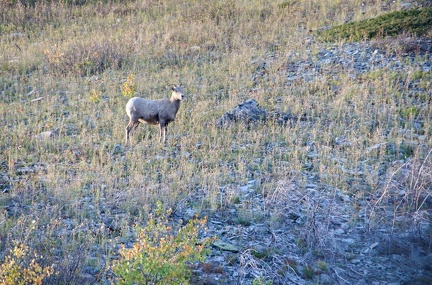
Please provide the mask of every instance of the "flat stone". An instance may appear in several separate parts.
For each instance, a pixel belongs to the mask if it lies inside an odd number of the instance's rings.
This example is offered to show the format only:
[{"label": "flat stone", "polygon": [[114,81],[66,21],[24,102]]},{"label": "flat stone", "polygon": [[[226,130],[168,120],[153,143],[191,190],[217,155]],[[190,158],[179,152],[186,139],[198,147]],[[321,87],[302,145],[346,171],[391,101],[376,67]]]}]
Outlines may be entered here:
[{"label": "flat stone", "polygon": [[334,234],[339,235],[343,234],[346,232],[342,229],[340,228],[335,230],[334,229]]},{"label": "flat stone", "polygon": [[219,249],[224,251],[235,252],[239,252],[239,250],[235,245],[231,244],[218,240],[217,241],[213,243],[213,246]]},{"label": "flat stone", "polygon": [[320,283],[323,284],[334,284],[335,282],[335,280],[330,276],[326,274],[321,274],[320,277]]},{"label": "flat stone", "polygon": [[30,168],[30,167],[25,166],[20,168],[19,168],[15,170],[15,173],[18,175],[23,175],[31,173],[34,173],[35,171],[35,169],[34,168]]}]

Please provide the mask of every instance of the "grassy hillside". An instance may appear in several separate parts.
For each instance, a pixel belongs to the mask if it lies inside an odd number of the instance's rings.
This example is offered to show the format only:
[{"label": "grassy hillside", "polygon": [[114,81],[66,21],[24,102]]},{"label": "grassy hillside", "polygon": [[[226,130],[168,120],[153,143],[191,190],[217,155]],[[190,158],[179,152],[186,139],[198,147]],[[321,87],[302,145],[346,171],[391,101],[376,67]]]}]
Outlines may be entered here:
[{"label": "grassy hillside", "polygon": [[[144,225],[158,200],[166,207],[179,210],[191,209],[202,215],[229,215],[232,208],[236,208],[233,220],[240,222],[267,223],[276,229],[279,224],[275,202],[282,184],[294,180],[300,192],[305,190],[310,183],[318,184],[323,191],[339,191],[349,196],[351,205],[377,205],[387,198],[408,216],[423,210],[431,189],[426,186],[432,171],[430,160],[432,116],[430,93],[431,73],[418,70],[408,62],[405,71],[377,69],[353,78],[343,68],[332,70],[332,74],[317,80],[286,80],[290,59],[302,60],[333,44],[317,42],[310,31],[323,27],[370,18],[399,8],[394,1],[309,1],[305,0],[291,1],[153,1],[0,1],[0,125],[0,259],[16,244],[25,244],[39,256],[38,261],[45,266],[54,264],[58,274],[47,279],[50,284],[77,284],[100,282],[110,277],[109,265],[118,255],[118,245],[134,241],[133,225]],[[134,95],[153,99],[169,97],[169,85],[181,83],[185,86],[186,97],[170,130],[167,146],[158,143],[158,128],[141,125],[129,145],[124,145],[124,129],[129,121],[124,109],[128,98],[122,95],[125,82],[132,75],[136,91]],[[230,109],[249,98],[255,99],[263,108],[307,117],[284,126],[269,121],[250,128],[239,124],[229,129],[218,129],[213,122]],[[255,200],[242,194],[241,187],[251,181],[255,192],[268,199],[269,205],[261,212],[252,211]],[[391,183],[406,185],[404,195],[392,197],[388,190]],[[349,219],[355,224],[358,213],[350,213]],[[378,215],[369,217],[377,224],[382,222]],[[265,63],[267,74],[263,77],[260,72]],[[414,61],[424,60],[420,54]]]}]

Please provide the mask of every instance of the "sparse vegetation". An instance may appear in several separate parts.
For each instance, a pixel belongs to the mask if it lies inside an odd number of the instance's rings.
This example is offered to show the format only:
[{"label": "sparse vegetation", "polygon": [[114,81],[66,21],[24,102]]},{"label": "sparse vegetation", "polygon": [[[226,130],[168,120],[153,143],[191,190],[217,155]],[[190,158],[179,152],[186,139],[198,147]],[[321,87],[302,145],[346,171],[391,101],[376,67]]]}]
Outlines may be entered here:
[{"label": "sparse vegetation", "polygon": [[309,280],[313,279],[315,277],[316,273],[314,268],[310,266],[304,266],[303,269],[303,273],[306,279]]},{"label": "sparse vegetation", "polygon": [[[218,274],[218,284],[229,284],[227,270],[231,268],[245,284],[317,283],[327,272],[335,272],[351,283],[356,277],[345,276],[347,270],[333,270],[359,260],[368,251],[378,258],[382,252],[392,252],[393,248],[380,249],[385,233],[396,239],[401,235],[415,235],[414,244],[430,255],[432,235],[431,217],[432,127],[430,54],[420,46],[417,35],[430,36],[431,8],[400,11],[400,1],[355,0],[351,1],[258,1],[254,0],[174,1],[13,0],[0,2],[0,190],[0,263],[3,269],[10,265],[17,245],[34,257],[9,270],[45,284],[103,284],[120,282],[132,271],[152,262],[144,251],[153,236],[161,233],[165,239],[164,248],[156,248],[155,252],[176,256],[175,244],[191,250],[193,241],[200,240],[191,213],[209,217],[208,230],[236,249],[227,253],[219,249],[208,255],[203,276],[190,278],[188,259],[181,259],[177,277],[192,284],[215,284],[211,274]],[[160,99],[172,83],[184,83],[186,97],[176,118],[168,143],[163,146],[153,143],[159,135],[157,128],[143,128],[134,138],[137,143],[124,145],[124,128],[129,120],[124,107],[131,96]],[[219,129],[213,123],[226,112],[249,98],[272,112],[294,114],[284,125],[270,119],[250,127],[239,122],[228,128]],[[372,47],[361,49],[362,44],[350,46],[348,58],[354,58],[366,50],[376,57],[368,63],[351,61],[352,66],[326,57],[348,41],[397,35],[397,39],[377,39]],[[186,240],[171,239],[166,222],[157,223],[150,218],[159,200],[165,209],[173,208],[171,225],[178,225],[181,219],[193,222],[182,224],[193,234]],[[325,26],[333,27],[318,36],[329,42],[317,41],[314,32]],[[362,236],[374,237],[379,245],[365,243]],[[392,66],[383,65],[385,56],[391,57]],[[204,249],[199,246],[199,260],[204,259]],[[247,243],[256,239],[267,247]],[[140,249],[135,256],[130,252],[134,245]],[[133,256],[133,263],[126,264],[126,256]],[[417,277],[430,281],[427,269],[425,275]],[[389,277],[373,277],[379,283]],[[139,283],[147,277],[137,273]],[[166,273],[167,269],[156,268],[156,272]],[[339,243],[349,243],[346,250]]]}]

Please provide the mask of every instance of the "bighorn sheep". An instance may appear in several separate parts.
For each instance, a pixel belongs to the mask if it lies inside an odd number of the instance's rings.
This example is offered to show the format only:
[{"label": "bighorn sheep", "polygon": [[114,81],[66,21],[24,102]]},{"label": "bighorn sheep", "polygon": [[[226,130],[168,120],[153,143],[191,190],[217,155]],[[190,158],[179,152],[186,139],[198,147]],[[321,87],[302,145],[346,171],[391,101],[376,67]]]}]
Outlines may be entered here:
[{"label": "bighorn sheep", "polygon": [[166,136],[168,128],[168,124],[174,120],[178,111],[180,106],[180,102],[184,97],[183,91],[184,87],[180,85],[180,86],[172,85],[172,94],[170,99],[151,100],[138,97],[131,98],[126,105],[126,111],[130,119],[130,120],[126,128],[126,143],[128,143],[129,135],[136,129],[140,122],[155,125],[159,124],[160,130],[160,141],[166,141]]}]

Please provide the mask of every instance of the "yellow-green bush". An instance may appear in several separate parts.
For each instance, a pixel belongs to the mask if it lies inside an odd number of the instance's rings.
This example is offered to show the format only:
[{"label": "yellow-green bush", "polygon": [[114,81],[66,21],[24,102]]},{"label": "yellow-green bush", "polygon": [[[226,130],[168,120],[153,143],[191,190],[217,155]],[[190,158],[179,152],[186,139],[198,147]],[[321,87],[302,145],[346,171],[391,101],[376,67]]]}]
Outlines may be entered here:
[{"label": "yellow-green bush", "polygon": [[200,241],[199,235],[199,231],[205,227],[206,219],[192,219],[185,225],[178,228],[172,227],[167,219],[167,215],[170,211],[163,213],[160,202],[158,205],[158,214],[156,218],[151,218],[147,226],[143,230],[138,229],[138,236],[136,241],[132,248],[128,249],[123,246],[120,251],[121,259],[114,262],[113,270],[117,277],[116,284],[189,284],[190,270],[187,263],[194,261],[204,261],[206,255],[208,251],[206,247],[212,240],[210,237]]},{"label": "yellow-green bush", "polygon": [[20,245],[15,246],[5,258],[3,262],[0,267],[0,285],[13,285],[36,284],[42,284],[43,279],[48,276],[50,276],[53,272],[52,266],[42,267],[36,260],[36,254],[30,255],[28,246],[22,244],[18,244]]},{"label": "yellow-green bush", "polygon": [[129,74],[125,82],[124,81],[121,88],[122,90],[122,95],[125,97],[129,98],[134,96],[136,89],[135,77],[133,74]]}]

